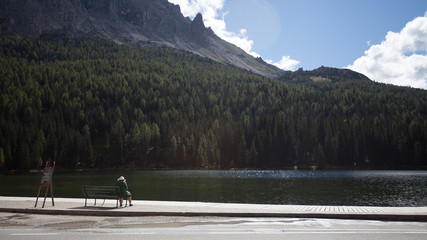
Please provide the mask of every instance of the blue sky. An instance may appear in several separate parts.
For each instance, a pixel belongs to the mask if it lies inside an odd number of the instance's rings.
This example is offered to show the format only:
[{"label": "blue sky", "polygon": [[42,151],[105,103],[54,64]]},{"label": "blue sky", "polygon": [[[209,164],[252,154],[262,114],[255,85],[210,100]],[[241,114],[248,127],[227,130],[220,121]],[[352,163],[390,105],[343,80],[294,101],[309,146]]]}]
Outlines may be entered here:
[{"label": "blue sky", "polygon": [[427,89],[427,0],[360,0],[356,1],[343,0],[191,0],[168,0],[179,5],[184,15],[193,18],[198,12],[202,13],[206,26],[210,26],[220,37],[235,44],[254,56],[260,56],[265,60],[287,70],[295,70],[300,67],[308,70],[323,66],[342,68],[350,68],[365,74],[372,79],[376,81]]}]

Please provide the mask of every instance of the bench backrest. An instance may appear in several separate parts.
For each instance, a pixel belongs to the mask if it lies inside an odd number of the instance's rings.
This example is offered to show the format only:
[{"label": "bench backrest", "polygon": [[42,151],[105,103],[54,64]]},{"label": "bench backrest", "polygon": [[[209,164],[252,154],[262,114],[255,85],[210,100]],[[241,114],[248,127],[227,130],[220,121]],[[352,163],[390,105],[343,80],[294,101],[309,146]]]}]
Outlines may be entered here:
[{"label": "bench backrest", "polygon": [[86,197],[105,198],[110,197],[122,197],[120,189],[118,186],[83,186],[82,189],[83,195]]}]

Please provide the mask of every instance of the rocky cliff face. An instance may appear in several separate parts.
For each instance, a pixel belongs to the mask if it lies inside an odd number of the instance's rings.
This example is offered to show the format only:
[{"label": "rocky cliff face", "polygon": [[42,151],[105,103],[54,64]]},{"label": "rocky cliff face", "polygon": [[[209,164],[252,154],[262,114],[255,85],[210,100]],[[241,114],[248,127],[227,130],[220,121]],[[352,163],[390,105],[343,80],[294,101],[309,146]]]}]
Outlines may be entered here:
[{"label": "rocky cliff face", "polygon": [[183,16],[178,5],[171,4],[166,0],[0,0],[0,30],[2,35],[13,34],[24,36],[36,35],[44,33],[59,32],[71,37],[86,36],[95,36],[105,38],[121,44],[133,44],[147,47],[166,46],[186,50],[211,59],[243,68],[268,77],[275,77],[283,73],[280,69],[254,58],[235,46],[217,37],[211,29],[204,26],[202,17],[199,13],[193,21]]}]

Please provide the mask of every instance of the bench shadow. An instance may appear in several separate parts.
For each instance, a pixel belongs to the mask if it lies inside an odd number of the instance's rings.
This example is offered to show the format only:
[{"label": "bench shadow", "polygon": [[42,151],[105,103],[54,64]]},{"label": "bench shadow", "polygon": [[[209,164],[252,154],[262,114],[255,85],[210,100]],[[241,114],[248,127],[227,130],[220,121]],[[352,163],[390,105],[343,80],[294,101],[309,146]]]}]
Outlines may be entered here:
[{"label": "bench shadow", "polygon": [[76,207],[72,208],[69,209],[84,210],[110,210],[119,209],[122,207],[117,207],[113,206],[115,207],[107,206],[84,206],[80,207]]}]

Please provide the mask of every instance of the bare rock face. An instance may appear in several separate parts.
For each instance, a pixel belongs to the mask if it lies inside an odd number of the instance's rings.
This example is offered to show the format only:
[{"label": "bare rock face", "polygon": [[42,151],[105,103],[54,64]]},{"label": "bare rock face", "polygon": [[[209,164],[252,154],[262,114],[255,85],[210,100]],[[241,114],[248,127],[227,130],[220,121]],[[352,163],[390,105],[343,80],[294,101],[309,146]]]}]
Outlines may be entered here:
[{"label": "bare rock face", "polygon": [[205,27],[201,13],[197,15],[193,21],[183,16],[178,5],[171,4],[166,0],[0,0],[0,35],[10,35],[29,36],[57,32],[64,34],[70,37],[93,36],[105,38],[121,44],[131,44],[146,47],[166,46],[186,50],[211,59],[243,68],[268,77],[277,77],[283,72],[279,69],[262,61],[258,61],[254,58],[235,46],[217,37],[211,29]]}]

